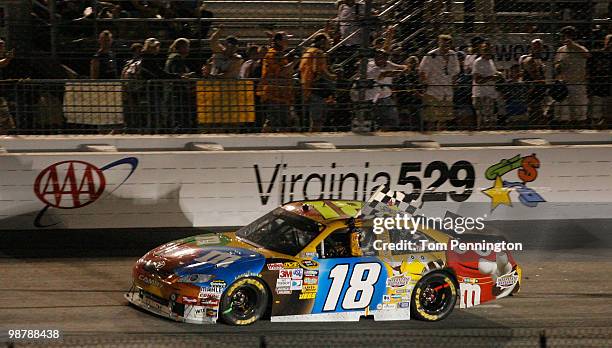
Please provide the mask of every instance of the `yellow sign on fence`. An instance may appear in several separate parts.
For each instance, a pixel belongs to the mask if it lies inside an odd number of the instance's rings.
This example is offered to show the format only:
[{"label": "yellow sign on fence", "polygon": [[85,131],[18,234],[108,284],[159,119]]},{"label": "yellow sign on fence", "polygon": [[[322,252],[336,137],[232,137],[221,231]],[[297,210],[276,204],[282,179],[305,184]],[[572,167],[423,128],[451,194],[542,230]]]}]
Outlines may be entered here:
[{"label": "yellow sign on fence", "polygon": [[198,81],[196,88],[196,95],[198,122],[207,124],[214,123],[218,124],[231,123],[244,123],[255,122],[255,93],[253,81],[245,80],[209,80],[205,81]]}]

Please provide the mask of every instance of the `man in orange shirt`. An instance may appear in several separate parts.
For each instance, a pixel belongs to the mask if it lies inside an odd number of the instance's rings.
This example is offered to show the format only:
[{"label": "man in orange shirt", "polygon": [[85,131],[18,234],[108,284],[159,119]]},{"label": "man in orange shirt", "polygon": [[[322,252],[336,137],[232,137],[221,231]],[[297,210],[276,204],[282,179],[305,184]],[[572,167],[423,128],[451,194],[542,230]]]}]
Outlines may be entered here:
[{"label": "man in orange shirt", "polygon": [[288,58],[284,55],[284,51],[287,49],[289,36],[284,32],[276,32],[272,39],[272,46],[268,50],[262,61],[262,78],[259,87],[259,94],[264,105],[266,116],[266,120],[264,124],[264,129],[277,131],[287,129],[289,125],[290,107],[293,102],[292,73],[297,60],[290,62]]},{"label": "man in orange shirt", "polygon": [[327,63],[327,57],[325,51],[329,49],[330,40],[327,34],[323,33],[315,36],[312,47],[308,48],[302,56],[300,63],[300,73],[302,88],[303,102],[308,108],[310,120],[310,131],[316,132],[321,131],[325,121],[326,105],[326,99],[333,95],[333,85],[332,81],[337,77],[329,71]]}]

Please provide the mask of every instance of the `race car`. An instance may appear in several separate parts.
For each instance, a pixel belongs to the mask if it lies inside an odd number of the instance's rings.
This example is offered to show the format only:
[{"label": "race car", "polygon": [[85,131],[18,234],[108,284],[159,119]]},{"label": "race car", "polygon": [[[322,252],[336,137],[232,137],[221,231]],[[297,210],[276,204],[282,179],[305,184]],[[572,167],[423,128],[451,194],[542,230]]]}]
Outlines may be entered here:
[{"label": "race car", "polygon": [[[449,316],[458,301],[462,309],[519,292],[522,271],[509,252],[440,250],[431,251],[417,247],[429,243],[446,246],[457,237],[435,229],[417,229],[408,234],[406,230],[386,229],[372,233],[373,220],[358,217],[364,202],[344,200],[318,200],[287,203],[235,232],[199,235],[167,243],[145,254],[133,267],[133,286],[124,296],[129,302],[143,309],[174,320],[192,323],[214,323],[219,320],[232,325],[246,325],[267,316],[273,321],[358,321],[363,315],[378,320],[404,320],[412,318],[428,321],[437,321]],[[409,240],[416,249],[376,248],[376,240],[390,242]]]}]

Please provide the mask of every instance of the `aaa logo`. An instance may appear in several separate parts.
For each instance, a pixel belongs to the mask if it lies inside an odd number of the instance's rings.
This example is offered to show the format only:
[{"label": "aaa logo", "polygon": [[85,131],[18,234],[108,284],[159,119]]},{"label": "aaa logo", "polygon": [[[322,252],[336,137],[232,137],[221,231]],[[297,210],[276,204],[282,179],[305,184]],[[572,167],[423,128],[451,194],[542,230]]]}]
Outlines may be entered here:
[{"label": "aaa logo", "polygon": [[34,182],[34,194],[46,205],[37,215],[33,225],[37,227],[49,227],[58,223],[45,224],[41,222],[46,211],[51,207],[61,209],[77,209],[91,204],[100,198],[106,189],[107,181],[103,171],[122,165],[130,165],[130,170],[123,180],[115,187],[113,191],[119,188],[134,172],[138,164],[138,159],[134,157],[128,157],[108,164],[100,168],[90,163],[77,160],[71,160],[54,163],[41,171]]},{"label": "aaa logo", "polygon": [[[519,201],[526,206],[531,207],[536,207],[539,202],[546,202],[544,198],[532,188],[528,187],[527,184],[536,180],[538,176],[538,170],[540,167],[540,161],[534,154],[526,156],[517,155],[510,159],[504,159],[486,169],[485,176],[488,180],[494,180],[494,186],[481,191],[492,199],[491,212],[498,206],[503,205],[512,206],[512,202],[509,194],[513,191],[518,193]],[[507,181],[503,179],[503,176],[515,170],[520,181]]]}]

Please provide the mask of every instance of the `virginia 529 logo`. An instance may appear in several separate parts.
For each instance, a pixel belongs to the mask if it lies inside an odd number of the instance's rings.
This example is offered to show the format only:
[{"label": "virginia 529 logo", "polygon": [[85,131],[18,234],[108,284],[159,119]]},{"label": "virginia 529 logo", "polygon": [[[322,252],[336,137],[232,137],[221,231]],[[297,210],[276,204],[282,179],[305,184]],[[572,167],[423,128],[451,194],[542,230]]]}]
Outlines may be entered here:
[{"label": "virginia 529 logo", "polygon": [[[540,160],[533,154],[526,156],[517,155],[510,159],[503,159],[488,168],[485,173],[486,179],[494,181],[494,186],[481,191],[491,198],[491,212],[500,205],[512,206],[512,201],[509,194],[513,191],[518,193],[519,201],[526,206],[531,207],[535,207],[541,202],[545,202],[545,199],[531,187],[526,185],[536,180],[538,176],[538,170],[540,167]],[[519,181],[510,181],[508,177],[502,178],[515,170]]]},{"label": "virginia 529 logo", "polygon": [[68,160],[55,163],[42,170],[36,178],[34,184],[34,193],[45,205],[37,215],[34,221],[34,227],[50,227],[60,222],[43,222],[43,217],[49,208],[66,209],[76,209],[84,207],[93,203],[102,197],[109,182],[103,173],[113,168],[124,165],[130,169],[120,182],[112,184],[117,185],[107,194],[111,194],[130,178],[138,166],[138,159],[134,157],[127,157],[105,165],[100,168],[93,164],[78,160]]}]

